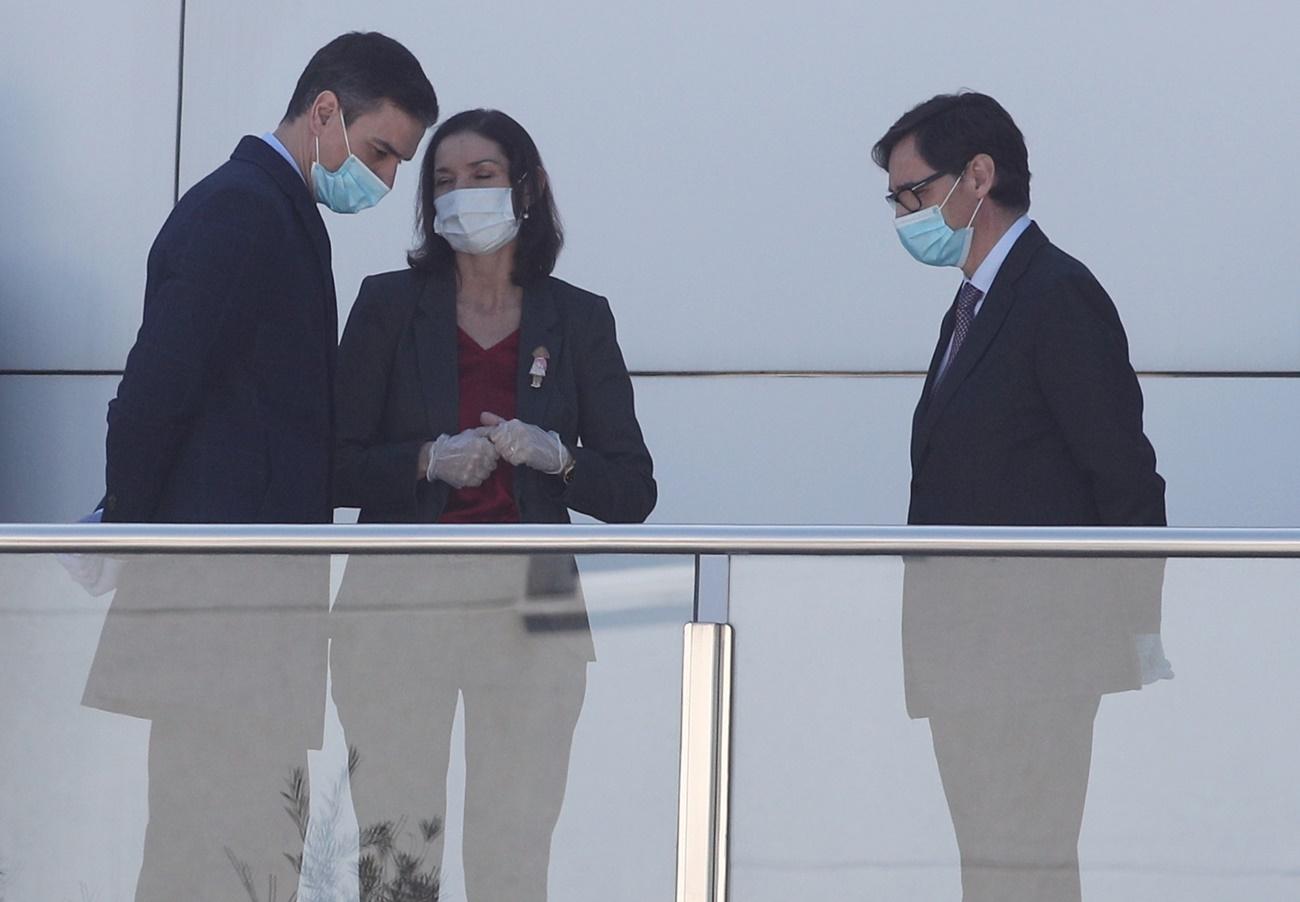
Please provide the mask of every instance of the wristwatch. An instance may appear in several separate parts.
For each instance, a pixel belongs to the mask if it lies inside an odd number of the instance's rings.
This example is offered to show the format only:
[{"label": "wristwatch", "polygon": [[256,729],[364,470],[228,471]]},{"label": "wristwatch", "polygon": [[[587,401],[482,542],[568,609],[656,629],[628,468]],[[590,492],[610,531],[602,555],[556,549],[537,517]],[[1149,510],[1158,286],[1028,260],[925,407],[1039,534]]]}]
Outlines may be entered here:
[{"label": "wristwatch", "polygon": [[562,470],[560,474],[565,485],[571,484],[576,465],[576,457],[570,452],[568,461]]}]

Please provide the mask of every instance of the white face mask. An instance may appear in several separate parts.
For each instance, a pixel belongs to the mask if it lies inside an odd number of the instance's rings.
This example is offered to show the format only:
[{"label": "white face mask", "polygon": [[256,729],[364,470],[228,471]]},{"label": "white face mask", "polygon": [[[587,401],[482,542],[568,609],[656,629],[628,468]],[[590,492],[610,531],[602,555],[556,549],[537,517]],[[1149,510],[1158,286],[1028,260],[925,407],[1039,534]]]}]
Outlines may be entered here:
[{"label": "white face mask", "polygon": [[522,222],[515,215],[513,201],[513,189],[506,187],[457,189],[435,198],[434,232],[445,239],[455,251],[477,255],[489,254],[505,246],[515,238]]}]

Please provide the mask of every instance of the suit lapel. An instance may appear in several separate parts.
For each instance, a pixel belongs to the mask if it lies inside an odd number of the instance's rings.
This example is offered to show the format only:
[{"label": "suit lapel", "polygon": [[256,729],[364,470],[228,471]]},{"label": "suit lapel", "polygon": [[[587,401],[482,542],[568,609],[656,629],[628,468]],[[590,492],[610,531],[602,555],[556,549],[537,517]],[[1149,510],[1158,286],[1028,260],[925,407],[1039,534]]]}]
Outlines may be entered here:
[{"label": "suit lapel", "polygon": [[307,192],[305,187],[294,173],[294,177],[301,189],[292,193],[295,211],[311,241],[319,262],[322,281],[326,290],[325,304],[327,309],[326,314],[333,327],[331,336],[336,346],[338,340],[337,317],[337,302],[332,271],[332,256],[330,239],[317,205]]},{"label": "suit lapel", "polygon": [[[962,346],[950,364],[943,378],[935,385],[936,374],[946,348],[946,341],[942,340],[932,361],[923,398],[924,410],[918,410],[919,423],[914,423],[913,444],[913,462],[919,462],[931,434],[947,405],[987,351],[1001,328],[1016,299],[1015,284],[1023,273],[1031,257],[1047,240],[1036,224],[1031,224],[1015,243],[999,270]],[[954,310],[945,319],[945,335],[951,335]]]},{"label": "suit lapel", "polygon": [[292,201],[296,212],[315,249],[329,293],[332,307],[335,301],[334,294],[330,240],[317,204],[303,179],[292,165],[262,139],[254,136],[244,136],[231,157],[252,163],[265,171]]},{"label": "suit lapel", "polygon": [[332,272],[332,259],[329,235],[315,203],[297,199],[295,203],[295,209],[311,240],[319,261],[327,291],[329,308],[337,318],[337,303]]},{"label": "suit lapel", "polygon": [[325,334],[323,338],[326,345],[328,368],[332,386],[339,339],[337,297],[332,273],[331,248],[327,231],[314,202],[310,202],[305,210],[303,201],[297,201],[295,208],[311,239],[321,267],[320,276],[325,289],[323,301],[324,305]]},{"label": "suit lapel", "polygon": [[328,327],[326,338],[329,348],[330,369],[332,373],[334,354],[338,341],[338,319],[337,302],[333,277],[330,238],[314,198],[296,169],[263,139],[253,136],[245,136],[236,147],[231,158],[251,163],[265,171],[292,202],[295,213],[308,236],[317,257],[324,293],[325,316]]},{"label": "suit lapel", "polygon": [[[555,391],[557,368],[563,352],[562,343],[563,336],[557,304],[549,284],[545,282],[537,286],[525,289],[521,318],[517,386],[516,416],[524,422],[545,428],[547,407]],[[534,350],[543,349],[548,353],[548,376],[542,379],[539,387],[533,388],[530,372],[534,359]]]},{"label": "suit lapel", "polygon": [[459,395],[456,305],[454,286],[450,280],[431,277],[424,281],[413,319],[413,329],[416,346],[420,385],[430,433],[435,437],[444,433],[453,435],[459,432]]},{"label": "suit lapel", "polygon": [[934,391],[936,378],[955,326],[956,295],[942,320],[940,334],[928,368],[921,398],[918,408],[918,412],[927,407]]},{"label": "suit lapel", "polygon": [[911,451],[914,466],[918,463],[920,447],[918,443],[919,427],[924,418],[929,407],[936,377],[954,328],[955,321],[956,295],[942,322],[940,334],[929,366],[921,395],[914,413],[912,428],[912,440]]}]

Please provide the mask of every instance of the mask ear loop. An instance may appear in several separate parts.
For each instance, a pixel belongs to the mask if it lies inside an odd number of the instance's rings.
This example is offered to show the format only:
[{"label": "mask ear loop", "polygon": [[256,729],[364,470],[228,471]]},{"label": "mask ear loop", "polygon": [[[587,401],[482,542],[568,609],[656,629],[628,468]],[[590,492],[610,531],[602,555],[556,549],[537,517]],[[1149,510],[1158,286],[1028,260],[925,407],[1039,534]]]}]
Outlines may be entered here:
[{"label": "mask ear loop", "polygon": [[941,211],[954,192],[961,179],[964,177],[964,173],[958,175],[952,187],[939,206],[940,211]]},{"label": "mask ear loop", "polygon": [[[957,179],[939,207],[940,211],[944,207],[959,183],[964,176],[964,173],[958,175]],[[974,210],[966,228],[971,228],[985,198],[981,197],[977,203],[975,210]]]},{"label": "mask ear loop", "polygon": [[342,109],[340,106],[339,113],[342,126],[343,124],[345,142],[345,146],[348,152],[349,157],[351,157],[352,153],[350,149],[350,143],[348,137],[345,117]]},{"label": "mask ear loop", "polygon": [[[345,117],[340,106],[339,113],[340,119],[344,129],[345,146],[348,151],[348,156],[351,157],[350,143],[347,134]],[[315,135],[315,163],[320,164],[319,143],[319,135]]]}]

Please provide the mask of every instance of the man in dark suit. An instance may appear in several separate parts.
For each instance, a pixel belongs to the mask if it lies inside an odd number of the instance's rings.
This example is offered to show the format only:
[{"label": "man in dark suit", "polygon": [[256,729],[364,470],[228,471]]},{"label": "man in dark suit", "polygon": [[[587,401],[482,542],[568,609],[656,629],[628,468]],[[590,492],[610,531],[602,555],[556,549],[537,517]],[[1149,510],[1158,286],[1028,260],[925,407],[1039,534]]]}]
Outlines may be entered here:
[{"label": "man in dark suit", "polygon": [[391,187],[399,162],[410,159],[437,114],[436,95],[413,55],[394,40],[374,34],[345,34],[317,52],[300,78],[284,119],[272,135],[243,137],[230,160],[186,192],[168,218],[149,253],[143,323],[108,416],[105,522],[331,522],[331,412],[337,321],[329,238],[317,204],[352,213],[378,200]]},{"label": "man in dark suit", "polygon": [[[905,248],[922,264],[958,267],[965,276],[940,331],[912,426],[910,524],[1062,526],[1164,526],[1164,486],[1142,424],[1142,398],[1117,310],[1086,266],[1054,246],[1028,216],[1030,174],[1024,138],[1005,108],[983,93],[935,96],[902,116],[873,148],[873,160],[887,171],[897,233]],[[903,613],[904,668],[909,714],[930,719],[937,761],[957,833],[965,900],[1070,900],[1080,898],[1077,846],[1090,765],[1093,720],[1101,694],[1129,689],[1168,675],[1142,655],[1158,644],[1162,561],[977,560],[946,558],[906,561]]]},{"label": "man in dark suit", "polygon": [[[372,206],[391,188],[399,162],[411,160],[425,131],[437,118],[437,96],[416,59],[400,43],[378,33],[349,33],[316,52],[297,83],[284,118],[273,133],[242,138],[230,160],[187,191],[168,218],[149,253],[143,322],[108,415],[106,492],[101,508],[105,522],[210,523],[329,523],[332,519],[333,386],[337,341],[337,314],[328,235],[317,205],[348,214]],[[329,603],[327,559],[210,556],[133,561],[124,568],[86,687],[85,704],[150,720],[150,820],[136,900],[233,899],[275,885],[280,899],[290,897],[297,879],[288,863],[303,847],[298,825],[285,815],[283,790],[305,807],[303,788],[289,783],[322,733],[326,647],[322,620]]]},{"label": "man in dark suit", "polygon": [[1156,473],[1154,452],[1142,429],[1142,395],[1129,359],[1126,335],[1110,297],[1084,265],[1051,244],[1041,229],[1028,218],[1030,176],[1024,139],[1007,112],[987,95],[968,93],[935,97],[902,116],[873,149],[873,159],[887,171],[900,239],[920,262],[959,267],[966,278],[943,322],[913,423],[910,524],[1031,525],[1165,525],[1164,482]]}]

